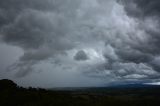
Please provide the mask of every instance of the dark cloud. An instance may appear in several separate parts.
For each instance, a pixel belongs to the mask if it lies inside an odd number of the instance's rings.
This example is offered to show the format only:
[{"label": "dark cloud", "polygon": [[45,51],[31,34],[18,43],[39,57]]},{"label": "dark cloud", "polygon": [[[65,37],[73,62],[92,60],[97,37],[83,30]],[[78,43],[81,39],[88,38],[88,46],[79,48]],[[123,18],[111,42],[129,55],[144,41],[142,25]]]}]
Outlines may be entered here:
[{"label": "dark cloud", "polygon": [[136,17],[139,16],[137,17],[141,17],[145,18],[147,16],[159,16],[160,14],[160,6],[159,8],[160,1],[158,0],[150,1],[152,0],[128,0],[130,1],[126,0],[120,0],[123,1],[124,4],[128,4],[124,6],[126,7],[125,8],[128,14]]},{"label": "dark cloud", "polygon": [[[159,0],[150,1],[152,0],[129,0],[131,1],[125,0],[121,0],[121,2],[124,6],[125,10],[126,11],[128,16],[136,20],[137,20],[137,26],[138,30],[144,31],[138,36],[143,36],[145,37],[145,41],[141,42],[137,42],[138,39],[134,41],[138,43],[136,44],[129,45],[131,49],[125,52],[124,50],[121,54],[120,52],[120,57],[128,61],[129,60],[130,60],[137,63],[137,62],[141,62],[146,63],[150,66],[157,71],[159,71],[160,68],[155,63],[151,62],[154,61],[157,56],[159,56],[160,53],[159,48],[160,43],[160,39],[159,34],[160,36],[160,32],[158,29],[160,28],[159,24],[160,20],[159,19],[160,14],[160,10],[159,6],[160,2]],[[134,35],[138,32],[134,32],[132,36],[136,36]],[[126,53],[123,53],[124,52]]]},{"label": "dark cloud", "polygon": [[89,58],[85,52],[86,51],[81,50],[79,51],[78,51],[74,57],[75,60],[80,61],[84,61],[89,59]]}]

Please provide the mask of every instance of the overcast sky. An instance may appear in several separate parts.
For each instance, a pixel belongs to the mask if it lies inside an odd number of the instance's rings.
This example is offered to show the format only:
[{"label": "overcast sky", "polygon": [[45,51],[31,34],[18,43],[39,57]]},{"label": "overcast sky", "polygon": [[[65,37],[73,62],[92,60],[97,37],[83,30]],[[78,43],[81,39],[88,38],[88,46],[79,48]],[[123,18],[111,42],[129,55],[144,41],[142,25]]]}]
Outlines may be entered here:
[{"label": "overcast sky", "polygon": [[160,82],[160,6],[160,0],[0,0],[0,79],[8,78],[13,80],[23,86],[44,87],[48,88],[49,87],[98,86],[104,86],[111,83],[133,82],[140,83],[152,83]]}]

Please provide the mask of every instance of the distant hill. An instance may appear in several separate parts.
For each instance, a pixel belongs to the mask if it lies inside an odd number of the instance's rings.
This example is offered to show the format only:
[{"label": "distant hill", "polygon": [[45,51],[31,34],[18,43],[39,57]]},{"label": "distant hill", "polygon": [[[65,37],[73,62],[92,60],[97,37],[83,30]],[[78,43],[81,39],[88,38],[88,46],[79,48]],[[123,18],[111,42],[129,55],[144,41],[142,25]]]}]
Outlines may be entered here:
[{"label": "distant hill", "polygon": [[136,84],[118,84],[120,85],[116,84],[118,85],[108,86],[110,88],[160,88],[160,85],[156,85],[142,84],[138,84],[134,83]]},{"label": "distant hill", "polygon": [[58,91],[85,91],[83,92],[87,91],[91,91],[91,92],[96,91],[100,91],[104,90],[102,91],[115,90],[120,90],[125,89],[123,90],[134,89],[140,89],[138,90],[143,89],[141,90],[146,89],[160,89],[160,85],[156,85],[142,84],[130,83],[126,83],[128,84],[117,84],[111,85],[100,87],[62,87],[52,88],[49,90]]}]

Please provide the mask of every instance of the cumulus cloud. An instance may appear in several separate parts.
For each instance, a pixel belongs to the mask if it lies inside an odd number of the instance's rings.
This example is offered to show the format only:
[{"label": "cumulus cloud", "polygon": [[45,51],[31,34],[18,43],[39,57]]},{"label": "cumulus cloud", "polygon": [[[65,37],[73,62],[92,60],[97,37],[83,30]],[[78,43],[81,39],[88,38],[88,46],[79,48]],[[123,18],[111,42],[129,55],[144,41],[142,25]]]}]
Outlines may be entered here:
[{"label": "cumulus cloud", "polygon": [[159,59],[160,51],[159,47],[160,43],[159,30],[159,13],[158,0],[153,1],[145,0],[74,0],[13,0],[0,0],[0,34],[1,42],[21,48],[24,53],[17,62],[8,68],[10,70],[16,70],[16,77],[23,77],[35,71],[37,65],[47,61],[53,63],[53,72],[59,66],[58,70],[68,70],[81,72],[83,76],[101,78],[112,80],[139,80],[157,79],[159,76]]},{"label": "cumulus cloud", "polygon": [[82,50],[81,50],[79,51],[78,51],[74,57],[74,59],[78,61],[82,61],[83,60],[84,61],[89,59],[86,53]]}]

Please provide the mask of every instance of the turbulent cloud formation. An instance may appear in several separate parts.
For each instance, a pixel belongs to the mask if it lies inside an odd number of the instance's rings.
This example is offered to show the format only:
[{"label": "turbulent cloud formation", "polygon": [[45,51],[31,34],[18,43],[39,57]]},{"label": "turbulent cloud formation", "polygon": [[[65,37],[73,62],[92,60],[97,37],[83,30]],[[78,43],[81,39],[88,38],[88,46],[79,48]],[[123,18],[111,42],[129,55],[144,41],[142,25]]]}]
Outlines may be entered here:
[{"label": "turbulent cloud formation", "polygon": [[139,51],[143,55],[140,55],[141,59],[142,57],[144,61],[140,61],[140,62],[144,62],[146,63],[155,70],[158,71],[159,71],[159,65],[155,65],[160,63],[156,60],[158,60],[160,51],[159,52],[160,39],[159,34],[160,36],[159,27],[160,27],[159,24],[160,20],[159,19],[159,13],[160,11],[158,6],[160,3],[158,0],[153,1],[145,0],[133,0],[129,1],[123,0],[122,4],[123,3],[125,7],[125,9],[128,15],[136,20],[138,24],[138,28],[142,31],[144,32],[140,35],[138,36],[143,36],[144,41],[132,46],[132,48],[133,48]]},{"label": "turbulent cloud formation", "polygon": [[[38,65],[47,63],[52,65],[52,71],[57,72],[56,70],[73,73],[77,73],[83,76],[104,79],[103,83],[120,80],[125,81],[142,81],[159,79],[160,61],[160,30],[159,32],[160,24],[159,15],[160,10],[159,6],[160,2],[157,0],[152,1],[150,0],[13,0],[0,0],[0,42],[23,49],[23,55],[13,64],[7,68],[10,72],[11,70],[16,71],[16,77],[21,78],[34,73],[39,68]],[[50,69],[46,68],[43,72]]]}]

